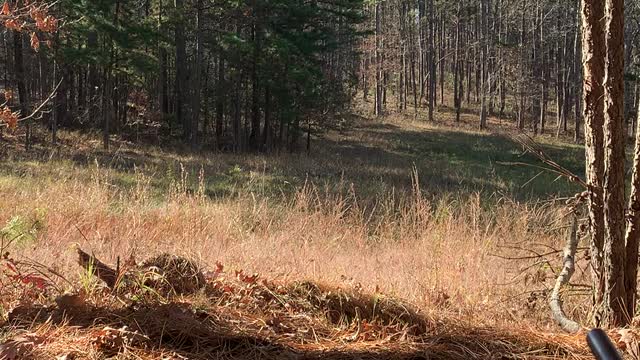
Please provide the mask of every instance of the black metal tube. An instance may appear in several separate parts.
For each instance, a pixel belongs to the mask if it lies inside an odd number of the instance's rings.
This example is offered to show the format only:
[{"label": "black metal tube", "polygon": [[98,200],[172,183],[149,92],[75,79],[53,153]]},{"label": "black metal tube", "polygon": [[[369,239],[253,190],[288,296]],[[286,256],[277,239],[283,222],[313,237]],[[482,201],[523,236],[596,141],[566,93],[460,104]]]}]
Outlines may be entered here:
[{"label": "black metal tube", "polygon": [[603,330],[599,329],[592,329],[587,335],[587,342],[591,350],[596,359],[601,360],[623,360],[611,341],[607,335]]}]

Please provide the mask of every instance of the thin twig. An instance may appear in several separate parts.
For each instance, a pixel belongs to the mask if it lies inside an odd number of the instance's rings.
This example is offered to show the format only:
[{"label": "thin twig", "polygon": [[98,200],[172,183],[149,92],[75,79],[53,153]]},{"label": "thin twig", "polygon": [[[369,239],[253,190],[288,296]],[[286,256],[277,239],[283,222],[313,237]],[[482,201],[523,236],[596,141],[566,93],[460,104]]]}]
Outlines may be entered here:
[{"label": "thin twig", "polygon": [[[56,94],[57,91],[61,84],[64,79],[61,79],[49,96],[28,116],[21,118],[17,120],[18,123],[34,118],[46,105],[46,104],[50,102]],[[2,127],[6,127],[10,126],[6,123],[2,123],[1,125],[0,123],[0,128]]]}]

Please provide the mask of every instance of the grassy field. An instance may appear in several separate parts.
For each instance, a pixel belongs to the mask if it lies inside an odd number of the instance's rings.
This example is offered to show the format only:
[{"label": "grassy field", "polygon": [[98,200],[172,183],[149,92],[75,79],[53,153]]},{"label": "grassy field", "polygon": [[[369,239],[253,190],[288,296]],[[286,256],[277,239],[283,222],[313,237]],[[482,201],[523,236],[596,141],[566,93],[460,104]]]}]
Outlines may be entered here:
[{"label": "grassy field", "polygon": [[[327,132],[313,141],[311,154],[239,155],[205,152],[195,155],[177,148],[171,151],[117,141],[114,152],[101,151],[98,137],[63,132],[59,148],[40,145],[27,154],[11,141],[3,144],[0,166],[0,221],[6,223],[2,236],[20,239],[6,250],[22,259],[35,259],[69,280],[56,279],[59,292],[87,286],[91,281],[76,264],[76,255],[71,247],[74,243],[111,264],[133,256],[139,260],[165,252],[191,257],[211,272],[220,262],[225,268],[260,274],[264,279],[285,282],[309,280],[331,288],[344,288],[403,299],[424,312],[483,326],[556,329],[549,319],[546,298],[560,261],[556,251],[563,247],[567,224],[562,200],[580,189],[534,167],[508,163],[542,164],[504,136],[403,119],[369,119],[354,115],[349,130]],[[541,137],[541,147],[557,162],[577,174],[582,174],[584,156],[582,147]],[[566,305],[571,316],[584,320],[589,299],[579,286]],[[3,293],[1,316],[6,319],[21,300]],[[551,256],[539,258],[530,255],[552,252]],[[50,295],[36,298],[45,305]],[[575,278],[580,281],[584,267]]]}]

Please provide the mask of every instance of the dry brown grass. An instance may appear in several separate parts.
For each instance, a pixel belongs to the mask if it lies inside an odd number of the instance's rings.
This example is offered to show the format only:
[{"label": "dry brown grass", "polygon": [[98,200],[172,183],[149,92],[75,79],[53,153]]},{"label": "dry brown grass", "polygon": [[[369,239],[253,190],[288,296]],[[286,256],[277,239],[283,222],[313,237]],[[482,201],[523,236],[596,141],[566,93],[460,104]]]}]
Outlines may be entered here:
[{"label": "dry brown grass", "polygon": [[[503,198],[498,208],[484,210],[479,196],[473,196],[461,204],[442,202],[434,205],[415,193],[400,201],[390,196],[377,204],[378,210],[359,208],[357,195],[324,196],[312,184],[300,189],[291,200],[280,203],[248,194],[244,197],[213,202],[188,194],[173,194],[165,203],[153,204],[147,201],[144,185],[125,192],[110,185],[107,170],[100,170],[94,182],[74,181],[33,185],[24,190],[19,184],[0,185],[0,196],[8,201],[0,202],[0,211],[7,220],[16,213],[33,218],[38,210],[46,213],[44,227],[36,242],[26,245],[19,250],[20,255],[42,261],[57,267],[62,274],[77,273],[70,245],[77,243],[114,264],[117,257],[165,252],[195,257],[202,263],[210,266],[220,261],[233,267],[285,279],[316,279],[333,283],[363,286],[368,292],[377,289],[401,297],[415,304],[452,310],[459,314],[489,321],[511,320],[530,314],[537,320],[546,318],[546,313],[539,317],[530,308],[540,304],[528,303],[531,276],[519,276],[518,265],[491,255],[513,253],[504,246],[560,248],[563,240],[561,231],[548,231],[547,224],[559,217],[559,211],[550,205],[517,204]],[[549,274],[535,275],[537,282],[543,283]]]},{"label": "dry brown grass", "polygon": [[[583,338],[538,334],[538,330],[556,330],[547,313],[546,296],[559,260],[558,256],[515,260],[506,259],[561,249],[564,238],[564,207],[557,201],[518,202],[510,198],[479,193],[430,196],[420,184],[420,170],[395,173],[411,186],[382,188],[362,196],[348,181],[333,188],[307,181],[281,195],[242,187],[234,196],[209,197],[206,191],[207,173],[200,178],[192,173],[176,174],[164,195],[158,196],[154,182],[163,181],[161,173],[131,169],[128,186],[122,186],[122,171],[98,164],[89,166],[61,161],[28,161],[16,154],[17,160],[4,162],[3,167],[23,171],[24,181],[16,171],[0,178],[0,222],[16,217],[43,222],[34,239],[11,248],[12,254],[46,264],[78,287],[95,291],[96,286],[77,268],[71,245],[76,243],[110,263],[133,254],[140,260],[165,252],[194,258],[205,267],[213,270],[219,261],[228,268],[258,273],[270,282],[288,284],[305,279],[330,286],[322,290],[306,289],[315,297],[303,296],[299,287],[283,294],[314,308],[283,320],[283,326],[301,326],[307,322],[321,322],[307,329],[327,333],[288,338],[262,323],[268,320],[267,308],[256,303],[249,311],[236,301],[223,306],[225,296],[182,299],[218,319],[209,324],[197,317],[182,318],[175,302],[133,313],[120,313],[116,301],[90,300],[92,312],[76,317],[79,329],[61,320],[32,326],[31,331],[64,340],[72,348],[81,350],[82,358],[98,358],[102,355],[84,351],[102,327],[145,324],[144,335],[154,340],[165,339],[159,332],[168,323],[185,322],[180,334],[196,331],[197,338],[218,337],[222,344],[198,343],[198,347],[238,348],[240,353],[227,352],[228,356],[263,357],[343,357],[347,352],[362,357],[483,358],[497,350],[501,357],[510,355],[521,357],[584,356]],[[361,294],[384,294],[386,300],[399,298],[422,310],[410,320],[419,322],[420,331],[412,333],[392,322],[386,323],[366,341],[349,341],[363,321],[339,321],[345,317],[375,322],[371,299]],[[306,173],[325,171],[317,165],[339,159],[313,159],[284,155],[266,160],[307,169]],[[230,156],[216,155],[213,159],[187,155],[163,158],[161,153],[145,154],[155,162],[171,161],[208,164],[229,161]],[[570,314],[580,320],[586,319],[588,296],[574,296],[567,304]],[[139,348],[141,358],[158,358],[164,350],[160,344]],[[21,303],[20,298],[3,298],[3,316]],[[90,142],[84,153],[56,155],[65,159],[99,153]],[[241,160],[258,168],[267,166],[262,157],[250,156]],[[47,357],[63,353],[57,342],[48,342]],[[250,182],[260,184],[265,175],[255,171]],[[342,305],[333,321],[328,306]],[[85,317],[104,319],[98,324],[77,320]],[[392,326],[400,338],[382,336]],[[252,348],[245,343],[257,343],[259,338],[267,342]],[[71,290],[72,286],[60,280],[59,287]],[[356,289],[354,293],[329,289],[336,288]],[[401,313],[393,318],[407,325]],[[48,306],[52,298],[37,300]],[[122,151],[144,152],[132,147]],[[254,321],[240,327],[238,321]],[[346,308],[357,304],[358,311]],[[191,354],[202,354],[201,348]]]}]

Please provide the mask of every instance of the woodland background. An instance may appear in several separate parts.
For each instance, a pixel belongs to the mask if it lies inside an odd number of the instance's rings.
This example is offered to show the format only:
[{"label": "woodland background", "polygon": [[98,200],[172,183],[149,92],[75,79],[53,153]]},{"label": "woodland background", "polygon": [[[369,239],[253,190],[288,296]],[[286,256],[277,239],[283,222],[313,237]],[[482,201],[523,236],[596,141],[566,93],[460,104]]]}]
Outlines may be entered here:
[{"label": "woodland background", "polygon": [[[582,6],[602,5],[606,2],[562,0],[385,0],[219,0],[61,0],[53,2],[5,1],[0,11],[0,167],[0,265],[0,352],[0,356],[69,359],[259,357],[407,359],[420,358],[591,358],[581,333],[564,336],[550,314],[549,299],[560,296],[570,325],[608,325],[615,344],[633,358],[640,354],[635,282],[614,294],[617,282],[603,277],[613,269],[637,280],[637,251],[640,187],[640,145],[630,157],[633,139],[638,139],[640,2],[606,0],[624,13],[623,31],[604,34],[605,15],[582,19]],[[207,286],[195,295],[156,291],[143,280],[114,288],[95,279],[95,271],[79,269],[73,248],[78,246],[118,269],[140,268],[142,259],[171,253],[195,260],[202,270]],[[567,268],[566,241],[574,245],[573,277],[554,292],[557,276]],[[624,54],[621,69],[605,68],[619,49]],[[620,70],[623,93],[609,86]],[[622,19],[620,12],[609,11],[606,18]]]}]

